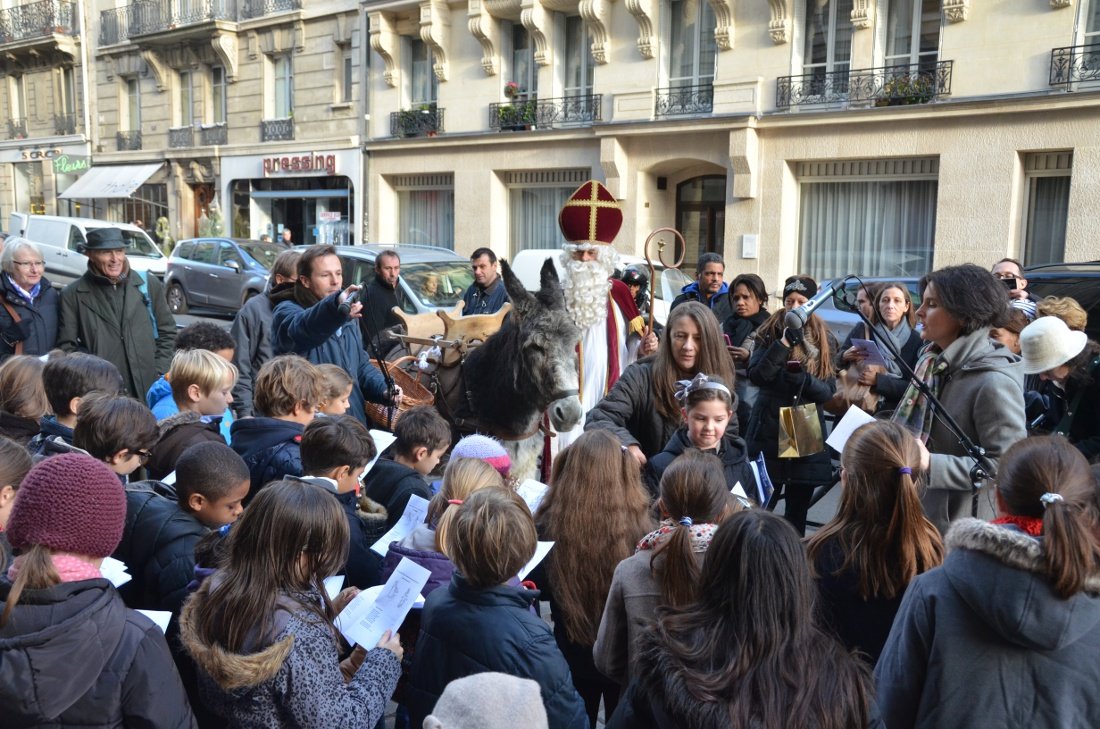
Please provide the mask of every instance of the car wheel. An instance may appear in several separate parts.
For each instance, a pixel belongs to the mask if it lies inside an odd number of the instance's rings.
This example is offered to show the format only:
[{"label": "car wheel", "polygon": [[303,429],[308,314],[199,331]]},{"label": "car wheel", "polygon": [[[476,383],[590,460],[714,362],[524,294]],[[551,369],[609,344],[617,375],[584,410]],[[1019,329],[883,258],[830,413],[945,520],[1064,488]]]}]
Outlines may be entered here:
[{"label": "car wheel", "polygon": [[188,306],[185,293],[181,285],[177,283],[174,283],[169,286],[167,293],[167,302],[171,312],[174,314],[186,314],[188,310]]}]

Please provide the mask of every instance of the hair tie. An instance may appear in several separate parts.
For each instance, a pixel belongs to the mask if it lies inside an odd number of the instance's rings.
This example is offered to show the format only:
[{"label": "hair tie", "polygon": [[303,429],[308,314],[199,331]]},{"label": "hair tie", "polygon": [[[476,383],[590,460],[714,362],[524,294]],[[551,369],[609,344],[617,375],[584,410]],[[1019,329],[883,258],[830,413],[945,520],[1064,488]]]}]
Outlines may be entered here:
[{"label": "hair tie", "polygon": [[898,475],[912,475],[912,469],[907,466],[903,466],[898,469]]},{"label": "hair tie", "polygon": [[464,503],[463,500],[459,499],[449,499],[447,503],[451,505],[461,505]]},{"label": "hair tie", "polygon": [[693,527],[693,521],[691,517],[687,516],[682,516],[679,520],[679,524],[686,527]]},{"label": "hair tie", "polygon": [[1046,492],[1039,498],[1045,509],[1050,505],[1057,502],[1064,502],[1064,497],[1060,494],[1052,492]]},{"label": "hair tie", "polygon": [[682,403],[686,402],[689,395],[693,392],[706,389],[713,389],[723,391],[732,399],[732,395],[726,386],[718,382],[711,381],[706,374],[700,372],[691,380],[680,380],[675,383],[675,398]]},{"label": "hair tie", "polygon": [[218,529],[220,536],[225,537],[229,532],[232,525],[232,522],[224,525]]}]

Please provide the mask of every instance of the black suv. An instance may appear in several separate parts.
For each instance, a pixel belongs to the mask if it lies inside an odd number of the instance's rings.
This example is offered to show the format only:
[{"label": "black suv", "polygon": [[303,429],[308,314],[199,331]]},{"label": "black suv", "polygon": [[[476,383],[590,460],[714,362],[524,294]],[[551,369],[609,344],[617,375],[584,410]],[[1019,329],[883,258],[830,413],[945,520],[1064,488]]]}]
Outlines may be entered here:
[{"label": "black suv", "polygon": [[1074,298],[1088,313],[1088,323],[1086,331],[1090,339],[1100,341],[1100,261],[1078,263],[1059,263],[1028,267],[1023,273],[1028,282],[1027,290],[1034,296],[1041,299],[1047,296],[1062,296]]}]

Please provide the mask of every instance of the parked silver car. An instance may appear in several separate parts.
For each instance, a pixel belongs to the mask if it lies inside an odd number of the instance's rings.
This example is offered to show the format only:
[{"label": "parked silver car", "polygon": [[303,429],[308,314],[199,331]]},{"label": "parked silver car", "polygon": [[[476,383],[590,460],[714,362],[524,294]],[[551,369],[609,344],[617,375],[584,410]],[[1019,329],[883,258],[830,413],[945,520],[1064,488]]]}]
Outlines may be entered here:
[{"label": "parked silver car", "polygon": [[335,246],[337,253],[342,262],[344,287],[353,284],[369,284],[375,278],[374,265],[378,254],[385,250],[396,251],[401,260],[400,285],[406,295],[404,308],[409,314],[423,313],[441,309],[450,310],[461,300],[464,292],[474,281],[469,259],[445,248],[432,246],[405,244],[391,245],[369,244],[352,246]]},{"label": "parked silver car", "polygon": [[224,238],[196,238],[179,241],[168,261],[166,280],[168,305],[174,314],[185,314],[191,307],[236,312],[246,300],[264,291],[275,258],[287,248],[275,244],[246,239]]}]

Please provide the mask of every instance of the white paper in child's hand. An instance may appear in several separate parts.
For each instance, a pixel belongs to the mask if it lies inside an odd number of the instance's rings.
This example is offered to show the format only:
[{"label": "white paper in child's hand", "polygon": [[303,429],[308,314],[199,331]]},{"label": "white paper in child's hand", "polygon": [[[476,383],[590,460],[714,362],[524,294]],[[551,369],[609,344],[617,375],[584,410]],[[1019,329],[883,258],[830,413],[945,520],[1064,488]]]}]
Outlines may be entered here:
[{"label": "white paper in child's hand", "polygon": [[336,626],[350,643],[359,645],[369,650],[375,646],[387,630],[396,632],[417,601],[424,601],[420,594],[430,575],[430,571],[407,558],[403,558],[384,586],[374,587],[359,593],[336,618]]},{"label": "white paper in child's hand", "polygon": [[388,552],[390,543],[400,541],[425,521],[429,502],[421,497],[412,494],[401,517],[395,525],[384,535],[371,546],[371,550],[384,557]]},{"label": "white paper in child's hand", "polygon": [[548,485],[533,479],[527,479],[520,484],[517,488],[517,493],[525,502],[528,506],[531,513],[535,514],[548,489]]},{"label": "white paper in child's hand", "polygon": [[104,558],[100,567],[100,571],[103,577],[107,579],[117,588],[132,580],[132,576],[128,573],[128,569],[126,564],[112,557]]},{"label": "white paper in child's hand", "polygon": [[370,429],[370,434],[376,446],[376,456],[368,463],[360,477],[360,484],[371,470],[383,452],[396,440],[396,436],[389,432],[375,429]]},{"label": "white paper in child's hand", "polygon": [[330,600],[335,600],[338,595],[342,590],[345,578],[345,575],[335,575],[324,579],[323,582],[326,592]]},{"label": "white paper in child's hand", "polygon": [[552,541],[538,541],[536,547],[536,551],[530,561],[521,568],[517,576],[520,581],[523,581],[528,575],[547,555],[556,542]]},{"label": "white paper in child's hand", "polygon": [[138,609],[136,612],[143,614],[155,623],[162,631],[162,633],[166,633],[172,614],[170,611],[159,611]]},{"label": "white paper in child's hand", "polygon": [[874,417],[852,404],[843,417],[835,426],[827,439],[826,444],[833,448],[838,452],[842,452],[845,445],[855,430],[863,424],[874,421]]}]

